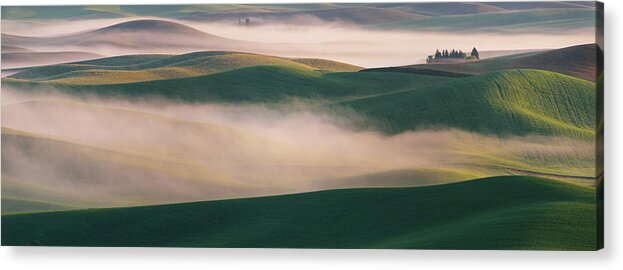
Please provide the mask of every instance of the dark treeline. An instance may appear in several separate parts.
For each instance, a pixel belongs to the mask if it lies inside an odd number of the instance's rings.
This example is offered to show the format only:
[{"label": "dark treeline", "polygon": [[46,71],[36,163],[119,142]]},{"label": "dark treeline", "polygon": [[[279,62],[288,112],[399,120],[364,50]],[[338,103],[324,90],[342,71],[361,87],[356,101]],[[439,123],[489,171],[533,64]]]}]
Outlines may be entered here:
[{"label": "dark treeline", "polygon": [[467,54],[464,52],[460,50],[456,51],[458,50],[453,49],[450,51],[448,51],[447,49],[441,51],[437,50],[434,56],[435,59],[444,58],[463,58],[463,59],[467,58]]},{"label": "dark treeline", "polygon": [[479,59],[479,54],[476,48],[474,47],[469,55],[461,50],[459,50],[453,49],[449,51],[448,49],[442,50],[437,49],[434,55],[429,55],[427,59],[427,63],[433,60],[434,59],[446,59],[450,58],[461,59],[471,59],[469,60]]}]

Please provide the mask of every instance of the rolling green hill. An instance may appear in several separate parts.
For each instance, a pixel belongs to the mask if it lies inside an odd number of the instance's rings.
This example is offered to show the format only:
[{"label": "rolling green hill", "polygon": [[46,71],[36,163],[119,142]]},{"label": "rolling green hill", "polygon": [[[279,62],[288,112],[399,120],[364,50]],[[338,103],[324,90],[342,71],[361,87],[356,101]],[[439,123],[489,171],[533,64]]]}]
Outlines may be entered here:
[{"label": "rolling green hill", "polygon": [[560,73],[595,82],[597,75],[596,59],[603,59],[603,51],[595,44],[585,44],[541,52],[524,53],[481,60],[481,61],[450,64],[425,64],[402,67],[397,71],[405,72],[412,69],[419,70],[436,70],[440,71],[473,74],[479,74],[506,69],[517,69],[517,68],[546,70]]},{"label": "rolling green hill", "polygon": [[207,33],[186,25],[172,21],[140,18],[142,19],[131,20],[88,31],[81,31],[51,36],[24,36],[19,33],[15,34],[2,33],[2,41],[3,45],[29,48],[33,46],[50,50],[62,50],[67,47],[75,48],[80,47],[84,50],[104,44],[110,48],[114,48],[124,52],[151,51],[165,49],[169,51],[173,47],[178,51],[219,50],[228,49],[235,50],[245,46],[257,46],[258,43],[229,39]]},{"label": "rolling green hill", "polygon": [[377,25],[379,28],[388,30],[395,29],[404,29],[425,31],[460,32],[480,33],[485,32],[518,33],[546,33],[555,29],[561,31],[572,29],[595,27],[595,10],[586,8],[557,8],[555,9],[542,9],[489,13],[480,13],[460,15],[438,16],[427,18],[386,23]]},{"label": "rolling green hill", "polygon": [[103,84],[97,85],[65,84],[21,80],[14,78],[4,78],[2,82],[4,87],[14,87],[22,89],[54,88],[73,94],[91,94],[106,97],[141,98],[149,97],[166,98],[172,100],[192,102],[276,102],[294,98],[326,99],[331,101],[364,96],[383,94],[390,92],[415,89],[454,78],[439,76],[418,75],[390,72],[359,72],[327,73],[299,63],[295,65],[255,66],[201,76],[173,79],[120,84]]},{"label": "rolling green hill", "polygon": [[527,177],[494,177],[459,183],[415,188],[346,189],[278,196],[128,208],[95,209],[25,214],[2,215],[2,245],[115,246],[249,247],[320,248],[416,248],[439,249],[511,249],[592,250],[596,249],[595,228],[595,189],[541,178]]},{"label": "rolling green hill", "polygon": [[290,59],[278,57],[254,54],[233,52],[217,52],[198,52],[180,55],[132,55],[112,57],[72,63],[54,65],[24,69],[9,77],[18,79],[68,84],[113,84],[189,77],[205,75],[247,67],[263,65],[278,65],[288,67],[316,69],[329,72],[359,71],[360,67],[324,59]]},{"label": "rolling green hill", "polygon": [[282,23],[290,24],[305,25],[310,24],[309,17],[318,21],[348,23],[362,26],[380,24],[410,20],[415,20],[428,17],[428,16],[398,9],[379,8],[355,3],[349,6],[331,7],[326,7],[315,9],[298,9],[296,5],[289,5],[291,10],[275,10],[271,12],[258,12],[254,10],[244,10],[219,13],[195,13],[181,18],[187,20],[200,21],[204,22],[208,21],[234,21],[238,18],[252,18],[251,21],[261,23],[278,21]]},{"label": "rolling green hill", "polygon": [[404,3],[373,3],[372,5],[380,8],[395,9],[423,15],[432,16],[456,15],[465,14],[492,13],[509,11],[506,9],[496,7],[487,3],[461,2],[432,2],[428,3],[424,2],[408,2]]},{"label": "rolling green hill", "polygon": [[369,4],[378,7],[408,11],[413,13],[434,16],[455,15],[476,14],[499,13],[515,11],[528,10],[557,9],[586,9],[593,7],[590,2],[558,2],[551,1],[547,2],[460,2],[428,2],[378,3]]},{"label": "rolling green hill", "polygon": [[484,74],[450,81],[415,90],[359,99],[340,103],[377,120],[389,133],[396,133],[406,130],[441,127],[451,127],[491,134],[523,135],[533,133],[547,135],[566,135],[574,137],[592,138],[595,134],[595,117],[596,99],[595,84],[568,76],[547,71],[531,70],[510,70]]},{"label": "rolling green hill", "polygon": [[156,97],[188,102],[266,102],[271,103],[296,98],[321,100],[335,108],[347,108],[367,116],[373,122],[364,128],[378,129],[391,134],[426,128],[456,128],[488,134],[507,135],[524,135],[528,134],[557,135],[582,138],[593,138],[595,131],[595,116],[596,96],[594,83],[553,72],[538,70],[508,70],[461,78],[412,74],[401,72],[362,72],[324,73],[307,66],[257,66],[195,77],[121,84],[82,85],[56,84],[41,82],[28,82],[12,79],[3,79],[3,85],[25,89],[45,86],[54,87],[75,95],[93,94],[108,97],[139,98]]},{"label": "rolling green hill", "polygon": [[[239,18],[255,18],[260,23],[278,21],[297,25],[313,23],[317,21],[353,23],[364,26],[382,25],[386,27],[405,29],[413,29],[414,25],[418,30],[435,28],[446,31],[455,31],[466,28],[494,28],[498,31],[513,30],[533,30],[539,27],[535,23],[546,25],[539,30],[550,29],[567,29],[572,26],[589,27],[594,21],[587,18],[587,14],[594,11],[594,6],[584,3],[557,2],[539,3],[493,3],[343,3],[293,4],[257,4],[253,5],[231,4],[187,5],[146,5],[65,6],[61,7],[47,6],[39,6],[5,7],[2,11],[2,18],[10,20],[79,19],[149,17],[172,18],[205,22],[216,21],[234,22]],[[451,27],[442,27],[445,20]]]}]

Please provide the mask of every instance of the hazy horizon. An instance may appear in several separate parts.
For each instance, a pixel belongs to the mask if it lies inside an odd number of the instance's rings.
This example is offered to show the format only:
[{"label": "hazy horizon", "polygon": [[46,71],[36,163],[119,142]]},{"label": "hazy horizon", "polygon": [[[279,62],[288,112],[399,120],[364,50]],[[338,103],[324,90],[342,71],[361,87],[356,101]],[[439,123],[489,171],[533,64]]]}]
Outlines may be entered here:
[{"label": "hazy horizon", "polygon": [[[295,58],[320,58],[343,62],[368,68],[375,67],[397,66],[422,63],[427,55],[433,54],[436,49],[458,49],[469,52],[473,46],[480,51],[505,51],[547,49],[552,49],[594,42],[594,33],[587,29],[572,32],[520,34],[495,33],[468,33],[369,29],[351,24],[335,22],[319,22],[297,26],[273,22],[251,27],[241,26],[233,23],[215,22],[197,22],[148,17],[136,18],[80,20],[56,20],[52,23],[37,21],[20,21],[2,20],[2,34],[37,37],[49,37],[71,35],[101,28],[124,22],[145,19],[155,19],[180,23],[212,35],[235,41],[230,44],[194,44],[188,48],[164,47],[124,47],[102,44],[97,46],[59,45],[38,46],[34,44],[28,49],[38,52],[64,51],[96,53],[105,56],[148,53],[179,54],[203,50],[228,50]],[[157,38],[164,36],[156,32],[150,32],[145,35],[145,42],[163,42]],[[170,38],[179,42],[185,37]]]}]

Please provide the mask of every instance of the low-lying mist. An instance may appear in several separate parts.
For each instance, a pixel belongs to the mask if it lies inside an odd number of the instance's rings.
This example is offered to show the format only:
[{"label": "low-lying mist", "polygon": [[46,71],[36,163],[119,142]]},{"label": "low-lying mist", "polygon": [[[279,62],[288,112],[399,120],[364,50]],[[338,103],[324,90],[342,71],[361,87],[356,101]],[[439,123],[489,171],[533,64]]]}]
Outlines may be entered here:
[{"label": "low-lying mist", "polygon": [[[4,88],[2,94],[2,159],[3,198],[20,198],[82,206],[109,206],[162,203],[269,195],[337,188],[376,186],[413,186],[454,181],[505,173],[500,167],[518,165],[523,169],[546,167],[555,168],[578,167],[591,171],[594,144],[561,138],[548,138],[536,136],[501,138],[448,129],[413,131],[390,136],[371,130],[364,131],[351,128],[353,122],[364,121],[360,116],[322,109],[299,102],[279,105],[184,104],[157,100],[136,102],[101,100],[94,97],[78,99],[59,94],[25,95],[16,90]],[[397,181],[395,172],[400,172],[401,181]]]},{"label": "low-lying mist", "polygon": [[[179,35],[173,38],[162,38],[164,34],[154,30],[141,34],[141,38],[136,38],[139,33],[132,33],[131,37],[118,36],[99,40],[95,39],[87,45],[78,46],[74,43],[57,43],[52,45],[38,46],[34,44],[29,48],[38,51],[78,51],[96,53],[108,56],[128,54],[149,53],[183,53],[202,50],[230,50],[299,58],[324,58],[366,67],[394,66],[423,63],[426,56],[433,53],[436,49],[453,48],[468,51],[475,47],[482,51],[549,49],[594,42],[593,32],[588,31],[533,33],[500,34],[495,32],[485,33],[470,33],[392,30],[373,29],[342,22],[331,22],[305,17],[299,23],[272,21],[249,27],[239,25],[234,21],[203,22],[167,20],[183,24],[216,36],[231,39],[227,42],[205,41],[196,36],[187,36]],[[72,21],[57,20],[52,23],[45,23],[25,21],[9,21],[3,20],[2,33],[31,36],[59,36],[93,30],[131,20],[155,18],[133,18]]]}]

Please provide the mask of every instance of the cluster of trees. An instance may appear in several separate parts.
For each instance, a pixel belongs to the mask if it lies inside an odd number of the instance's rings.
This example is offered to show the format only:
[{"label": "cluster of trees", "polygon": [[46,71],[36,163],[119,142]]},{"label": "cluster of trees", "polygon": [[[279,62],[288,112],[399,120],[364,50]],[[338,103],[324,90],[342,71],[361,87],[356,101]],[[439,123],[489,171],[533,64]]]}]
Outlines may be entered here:
[{"label": "cluster of trees", "polygon": [[444,50],[436,50],[436,54],[428,56],[427,61],[428,62],[434,59],[445,59],[449,58],[466,59],[479,59],[479,54],[476,48],[474,47],[471,52],[469,56],[464,52],[461,50],[457,50],[453,49],[450,51],[446,49]]},{"label": "cluster of trees", "polygon": [[248,27],[249,25],[250,27],[251,22],[250,18],[238,18],[238,25],[242,26],[243,25]]},{"label": "cluster of trees", "polygon": [[458,51],[454,49],[453,48],[450,52],[446,49],[441,51],[437,50],[434,56],[435,59],[446,58],[460,58],[464,59],[467,58],[467,54],[464,52],[460,50]]}]

